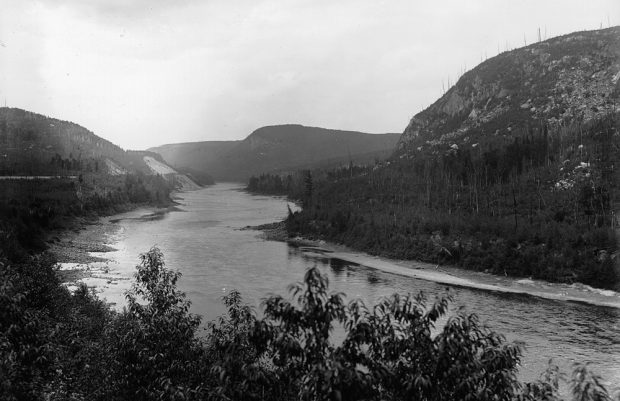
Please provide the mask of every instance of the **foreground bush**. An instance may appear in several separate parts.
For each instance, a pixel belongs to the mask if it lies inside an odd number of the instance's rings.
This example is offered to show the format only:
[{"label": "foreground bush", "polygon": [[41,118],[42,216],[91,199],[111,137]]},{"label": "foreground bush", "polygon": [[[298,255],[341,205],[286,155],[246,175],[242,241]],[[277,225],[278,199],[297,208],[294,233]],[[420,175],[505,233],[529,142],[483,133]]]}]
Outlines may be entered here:
[{"label": "foreground bush", "polygon": [[[121,313],[111,312],[83,286],[74,295],[40,286],[35,288],[41,294],[51,294],[49,304],[42,306],[20,292],[15,283],[26,270],[0,268],[0,399],[15,400],[327,400],[560,400],[558,389],[564,375],[552,364],[536,383],[520,383],[516,377],[521,351],[520,345],[507,343],[503,336],[484,327],[474,315],[459,311],[445,320],[451,296],[438,297],[431,301],[424,295],[391,295],[370,308],[358,300],[346,303],[344,294],[328,292],[328,281],[317,268],[308,269],[303,282],[291,286],[291,299],[275,295],[265,298],[263,318],[258,318],[235,290],[223,298],[229,312],[217,321],[207,324],[204,336],[199,335],[200,319],[189,312],[190,302],[175,286],[181,274],[165,268],[162,252],[155,248],[141,256],[133,288],[127,295],[128,307]],[[572,400],[612,400],[608,391],[586,365],[577,365],[569,381]],[[34,268],[51,269],[50,264],[38,264]]]}]

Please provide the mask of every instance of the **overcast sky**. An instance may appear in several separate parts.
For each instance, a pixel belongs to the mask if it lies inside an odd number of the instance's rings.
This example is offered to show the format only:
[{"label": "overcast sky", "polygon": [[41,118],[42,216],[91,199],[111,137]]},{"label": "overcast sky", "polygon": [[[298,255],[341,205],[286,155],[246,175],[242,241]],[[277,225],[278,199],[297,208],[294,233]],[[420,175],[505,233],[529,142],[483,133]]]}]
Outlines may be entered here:
[{"label": "overcast sky", "polygon": [[442,93],[442,81],[454,81],[462,68],[472,69],[485,55],[491,57],[508,47],[519,47],[536,39],[538,27],[551,36],[620,23],[620,0],[505,1],[491,0],[466,1],[290,0],[185,0],[173,1],[151,0],[52,0],[48,1],[0,0],[0,102],[76,123],[125,148],[140,149],[172,142],[242,139],[260,126],[290,123],[377,133],[402,132],[411,117],[432,103]]}]

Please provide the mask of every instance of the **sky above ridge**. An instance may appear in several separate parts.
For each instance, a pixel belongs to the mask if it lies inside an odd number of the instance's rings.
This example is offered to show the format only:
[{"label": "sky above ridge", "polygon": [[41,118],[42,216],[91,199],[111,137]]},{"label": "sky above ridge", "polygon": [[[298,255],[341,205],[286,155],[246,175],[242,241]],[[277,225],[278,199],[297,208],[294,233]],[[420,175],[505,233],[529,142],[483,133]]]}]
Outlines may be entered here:
[{"label": "sky above ridge", "polygon": [[620,24],[620,0],[505,1],[491,0],[386,1],[372,0],[235,0],[105,0],[0,0],[0,106],[18,107],[85,126],[98,135],[128,149],[142,149],[167,143],[209,140],[241,140],[260,126],[290,123],[375,133],[402,132],[411,117],[435,101],[443,93],[442,84],[454,83],[461,72],[502,51],[536,41],[539,27],[543,38]]}]

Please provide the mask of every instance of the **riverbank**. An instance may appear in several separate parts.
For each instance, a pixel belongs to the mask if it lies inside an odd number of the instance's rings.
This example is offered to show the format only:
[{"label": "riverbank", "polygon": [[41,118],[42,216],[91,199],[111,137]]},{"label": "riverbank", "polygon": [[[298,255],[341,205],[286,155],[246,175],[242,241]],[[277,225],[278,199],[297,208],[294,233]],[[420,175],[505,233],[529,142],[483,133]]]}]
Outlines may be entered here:
[{"label": "riverbank", "polygon": [[[122,292],[134,283],[133,276],[139,255],[155,245],[164,253],[167,267],[182,273],[177,286],[191,301],[190,311],[203,317],[203,322],[213,321],[227,311],[221,299],[233,289],[240,291],[244,301],[259,314],[263,310],[261,303],[266,294],[279,294],[288,299],[288,286],[300,280],[309,267],[317,266],[328,278],[330,291],[346,293],[346,300],[361,299],[368,305],[374,305],[383,297],[396,293],[403,294],[424,292],[431,299],[445,293],[446,285],[356,265],[350,262],[337,262],[328,251],[348,252],[346,248],[320,241],[288,243],[284,241],[268,241],[262,232],[242,228],[255,227],[282,220],[287,214],[287,203],[284,199],[249,195],[237,190],[237,185],[219,184],[202,190],[178,194],[182,212],[165,214],[163,218],[151,220],[139,217],[151,215],[151,211],[145,211],[137,216],[114,223],[120,229],[109,233],[106,243],[117,250],[91,255],[110,259],[108,273],[96,274],[100,281],[94,282],[100,299],[118,303],[112,307],[117,311],[127,304]],[[569,372],[574,360],[593,361],[593,368],[607,378],[618,378],[618,343],[610,340],[617,332],[620,309],[546,300],[527,296],[450,286],[454,296],[453,311],[464,306],[469,313],[474,313],[493,330],[506,335],[508,341],[522,340],[526,346],[518,376],[524,381],[536,380],[551,357],[564,371]],[[282,224],[269,225],[276,232],[282,233]],[[438,271],[452,273],[451,269],[439,265]],[[491,275],[492,283],[506,279]],[[369,264],[378,259],[370,256],[368,262],[358,261]],[[86,229],[99,229],[90,224]]]},{"label": "riverbank", "polygon": [[277,222],[254,227],[247,227],[262,231],[261,237],[268,240],[281,241],[297,248],[308,257],[320,259],[334,259],[354,265],[359,265],[393,274],[410,277],[452,286],[469,288],[486,291],[525,295],[565,302],[576,302],[620,309],[620,293],[613,291],[594,288],[580,283],[569,284],[553,283],[541,280],[509,278],[482,272],[477,272],[444,265],[440,266],[423,262],[393,259],[371,255],[345,246],[324,241],[297,237],[290,238],[286,230],[285,222]]},{"label": "riverbank", "polygon": [[[54,257],[58,264],[57,274],[62,284],[66,286],[70,291],[76,290],[79,284],[84,283],[100,296],[105,292],[105,299],[112,306],[121,306],[124,302],[124,290],[128,289],[131,277],[126,274],[122,274],[114,268],[114,263],[106,254],[117,250],[112,245],[121,228],[119,222],[126,219],[146,221],[163,218],[165,214],[178,209],[178,203],[174,202],[170,206],[160,207],[148,205],[137,205],[115,214],[85,218],[77,218],[72,221],[69,227],[51,234],[51,239],[48,243],[48,252]],[[112,287],[117,287],[116,291],[105,291]]]}]

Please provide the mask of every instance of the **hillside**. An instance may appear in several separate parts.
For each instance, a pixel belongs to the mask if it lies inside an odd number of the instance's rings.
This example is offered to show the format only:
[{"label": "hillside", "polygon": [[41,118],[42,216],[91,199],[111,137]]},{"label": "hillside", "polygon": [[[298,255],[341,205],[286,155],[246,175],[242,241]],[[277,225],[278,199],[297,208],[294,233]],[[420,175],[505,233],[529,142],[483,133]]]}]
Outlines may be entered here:
[{"label": "hillside", "polygon": [[97,174],[114,176],[135,173],[150,175],[160,174],[178,182],[179,188],[188,189],[196,188],[196,185],[186,180],[173,169],[167,166],[159,154],[146,151],[126,151],[114,144],[100,137],[83,127],[71,122],[59,120],[16,108],[0,108],[0,176],[61,176],[85,174]]},{"label": "hillside", "polygon": [[203,142],[196,142],[168,144],[156,147],[150,148],[149,151],[154,152],[162,156],[164,160],[176,169],[185,173],[193,177],[195,181],[204,184],[213,184],[213,171],[218,169],[217,160],[235,147],[241,141],[205,141]]},{"label": "hillside", "polygon": [[84,219],[128,210],[140,205],[164,207],[171,206],[170,193],[175,189],[190,190],[199,188],[191,179],[168,166],[158,154],[144,151],[126,151],[77,124],[14,108],[0,108],[0,259],[5,258],[16,261],[27,259],[29,253],[44,251],[55,237],[49,235],[56,229],[75,228]]},{"label": "hillside", "polygon": [[516,131],[544,125],[553,130],[579,123],[587,123],[619,109],[620,83],[620,26],[607,29],[575,33],[554,38],[501,54],[485,61],[462,76],[457,83],[432,105],[414,116],[405,130],[399,143],[397,154],[414,157],[418,152],[435,151],[454,145],[471,149],[479,145],[508,143],[513,140]]},{"label": "hillside", "polygon": [[617,105],[620,92],[619,27],[597,31],[575,33],[504,53],[481,64],[463,75],[456,85],[427,109],[415,115],[405,130],[392,158],[373,166],[345,168],[287,177],[264,176],[252,182],[254,191],[271,193],[282,190],[303,202],[304,208],[287,219],[288,234],[329,240],[371,253],[399,259],[412,259],[511,276],[543,279],[571,284],[579,283],[620,290],[620,260],[618,256],[617,221],[620,189],[620,110]]},{"label": "hillside", "polygon": [[159,154],[174,167],[191,167],[203,170],[213,161],[232,150],[232,149],[242,141],[205,141],[201,142],[193,142],[169,144],[151,148],[148,150]]},{"label": "hillside", "polygon": [[265,173],[282,173],[301,168],[312,168],[323,166],[353,163],[366,163],[387,157],[392,151],[399,138],[399,134],[384,134],[376,135],[350,131],[342,131],[296,125],[279,125],[259,128],[242,141],[197,142],[192,143],[165,145],[148,150],[161,154],[166,161],[175,167],[192,169],[205,172],[211,175],[217,180],[246,181],[250,176]]}]

